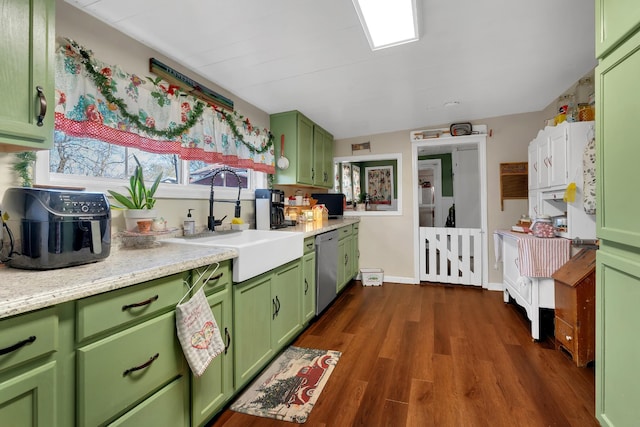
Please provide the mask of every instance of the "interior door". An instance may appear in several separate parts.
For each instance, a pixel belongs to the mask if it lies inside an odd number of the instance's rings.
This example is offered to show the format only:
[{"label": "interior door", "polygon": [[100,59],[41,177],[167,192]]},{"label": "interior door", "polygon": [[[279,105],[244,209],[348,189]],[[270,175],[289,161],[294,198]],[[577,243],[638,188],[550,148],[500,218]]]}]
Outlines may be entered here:
[{"label": "interior door", "polygon": [[470,228],[481,229],[481,223],[480,200],[479,171],[478,152],[477,147],[469,147],[462,149],[457,149],[453,152],[454,172],[453,183],[454,189],[455,211],[455,222],[456,228]]}]

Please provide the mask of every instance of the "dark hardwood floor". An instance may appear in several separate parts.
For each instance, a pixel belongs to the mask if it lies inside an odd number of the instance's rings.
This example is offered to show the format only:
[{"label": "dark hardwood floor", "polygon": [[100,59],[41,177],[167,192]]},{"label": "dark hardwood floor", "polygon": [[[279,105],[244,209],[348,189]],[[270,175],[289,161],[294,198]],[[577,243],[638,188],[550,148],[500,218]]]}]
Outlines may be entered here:
[{"label": "dark hardwood floor", "polygon": [[[368,426],[566,426],[585,427],[598,425],[595,415],[594,368],[577,368],[569,356],[555,349],[551,339],[533,343],[528,320],[514,305],[502,303],[502,293],[459,286],[425,284],[420,286],[386,283],[381,287],[363,287],[355,280],[323,315],[292,343],[299,346],[342,351],[342,356],[305,425],[315,427]],[[216,427],[252,426],[269,427],[290,427],[295,424],[245,415],[226,410],[210,425]]]}]

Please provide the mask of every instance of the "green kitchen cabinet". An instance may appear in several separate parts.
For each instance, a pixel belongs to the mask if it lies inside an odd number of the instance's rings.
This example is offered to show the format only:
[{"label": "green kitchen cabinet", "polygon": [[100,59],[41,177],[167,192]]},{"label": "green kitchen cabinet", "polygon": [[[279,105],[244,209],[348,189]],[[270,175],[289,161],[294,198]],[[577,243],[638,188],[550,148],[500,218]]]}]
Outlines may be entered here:
[{"label": "green kitchen cabinet", "polygon": [[307,324],[315,316],[316,308],[316,262],[315,241],[315,237],[309,237],[304,240],[304,254],[302,260],[303,282],[304,286],[302,292],[302,323]]},{"label": "green kitchen cabinet", "polygon": [[26,426],[61,425],[56,406],[56,395],[58,390],[65,391],[58,388],[57,373],[58,367],[55,355],[60,350],[58,336],[58,314],[55,307],[6,319],[0,321],[0,421],[3,426],[20,427]]},{"label": "green kitchen cabinet", "polygon": [[595,3],[598,15],[597,30],[600,36],[596,43],[600,62],[596,70],[596,189],[597,211],[596,218],[597,236],[600,240],[600,248],[597,252],[596,273],[596,416],[602,426],[622,427],[636,425],[640,417],[640,408],[637,403],[640,399],[640,375],[637,366],[640,355],[640,344],[636,338],[640,323],[637,308],[640,303],[640,225],[637,220],[640,202],[627,191],[636,180],[634,173],[640,153],[640,147],[637,143],[635,124],[640,103],[638,96],[640,92],[640,31],[637,26],[640,19],[640,3],[630,0],[600,0]]},{"label": "green kitchen cabinet", "polygon": [[[32,0],[12,1],[3,1],[0,10],[0,41],[2,60],[0,64],[0,92],[4,100],[0,103],[0,152],[20,151],[38,149],[51,149],[53,141],[54,105],[54,50],[55,28],[55,0]],[[44,118],[38,118],[46,112]]]},{"label": "green kitchen cabinet", "polygon": [[234,349],[235,353],[234,360],[234,384],[237,389],[242,388],[275,354],[272,347],[271,332],[271,323],[274,317],[276,303],[272,301],[271,292],[272,274],[268,273],[233,285],[233,301]]},{"label": "green kitchen cabinet", "polygon": [[275,183],[286,185],[302,185],[327,188],[333,187],[333,139],[332,135],[314,123],[300,112],[296,111],[290,111],[270,115],[270,128],[275,140],[275,155],[278,160],[282,153],[281,147],[284,146],[284,155],[289,161],[288,169],[277,169]]},{"label": "green kitchen cabinet", "polygon": [[596,57],[601,58],[607,55],[623,41],[637,30],[640,26],[640,3],[636,0],[596,0]]},{"label": "green kitchen cabinet", "polygon": [[283,265],[254,278],[233,285],[234,325],[234,349],[235,355],[234,374],[235,388],[240,389],[256,374],[287,344],[302,330],[302,311],[301,307],[302,297],[302,271],[301,258]]},{"label": "green kitchen cabinet", "polygon": [[351,254],[352,266],[351,277],[357,276],[359,272],[359,258],[360,254],[359,249],[359,223],[352,224],[352,256]]},{"label": "green kitchen cabinet", "polygon": [[191,281],[194,293],[202,287],[205,293],[225,345],[225,351],[213,359],[201,377],[192,376],[191,385],[191,412],[192,426],[202,426],[231,399],[234,393],[233,376],[233,352],[232,337],[233,323],[231,284],[231,261],[223,261],[217,267],[214,265],[192,270]]},{"label": "green kitchen cabinet", "polygon": [[[157,406],[151,399],[164,400],[160,394],[179,395],[184,401],[184,409],[188,408],[189,391],[188,367],[176,336],[175,315],[175,306],[188,289],[186,283],[186,274],[175,274],[130,287],[93,296],[77,301],[77,322],[78,346],[76,350],[77,426],[91,426],[112,423],[132,424],[125,422],[129,417],[146,422],[137,426],[154,426],[152,414]],[[179,422],[171,425],[186,426],[190,425],[190,411],[184,410]],[[169,391],[164,387],[175,382],[174,388]]]},{"label": "green kitchen cabinet", "polygon": [[331,188],[333,187],[333,136],[319,126],[314,125],[314,136],[313,140],[314,146],[313,156],[314,160],[313,175],[313,184],[318,187]]},{"label": "green kitchen cabinet", "polygon": [[353,243],[352,226],[350,225],[339,228],[338,255],[337,292],[340,292],[349,282],[353,277]]},{"label": "green kitchen cabinet", "polygon": [[275,303],[275,317],[273,318],[272,333],[272,346],[275,352],[277,352],[296,336],[302,330],[302,294],[303,290],[302,267],[301,261],[297,260],[286,264],[275,269],[273,276],[272,287],[272,299]]}]

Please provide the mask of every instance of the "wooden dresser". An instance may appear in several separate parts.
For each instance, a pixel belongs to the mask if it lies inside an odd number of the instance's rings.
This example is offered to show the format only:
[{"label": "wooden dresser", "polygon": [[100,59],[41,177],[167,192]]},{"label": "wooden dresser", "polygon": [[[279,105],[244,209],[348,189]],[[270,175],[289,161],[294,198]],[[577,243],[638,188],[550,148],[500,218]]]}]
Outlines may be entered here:
[{"label": "wooden dresser", "polygon": [[552,275],[555,282],[555,336],[557,347],[566,350],[572,357],[577,366],[582,367],[595,360],[595,272],[596,250],[592,249],[583,249]]}]

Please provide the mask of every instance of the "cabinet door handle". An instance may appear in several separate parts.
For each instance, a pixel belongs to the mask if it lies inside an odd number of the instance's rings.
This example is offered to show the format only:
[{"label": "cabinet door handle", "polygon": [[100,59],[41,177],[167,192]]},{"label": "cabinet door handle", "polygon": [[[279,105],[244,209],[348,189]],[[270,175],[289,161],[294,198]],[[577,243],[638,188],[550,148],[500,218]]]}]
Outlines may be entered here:
[{"label": "cabinet door handle", "polygon": [[230,349],[231,341],[231,336],[229,331],[228,328],[225,327],[225,335],[226,341],[225,350],[225,354],[227,354],[229,347]]},{"label": "cabinet door handle", "polygon": [[536,161],[533,165],[535,171],[537,172],[538,170],[538,165]]},{"label": "cabinet door handle", "polygon": [[15,344],[5,348],[0,349],[0,355],[3,355],[8,354],[17,350],[28,344],[32,343],[36,340],[36,336],[31,336],[28,338],[18,342]]},{"label": "cabinet door handle", "polygon": [[158,300],[159,297],[160,296],[156,295],[146,300],[136,303],[124,305],[122,307],[122,311],[125,311],[131,308],[139,307],[148,305],[152,303],[157,300]]},{"label": "cabinet door handle", "polygon": [[345,254],[345,258],[344,265],[346,266],[348,263],[348,254]]},{"label": "cabinet door handle", "polygon": [[552,156],[548,157],[548,166],[551,167],[552,167]]},{"label": "cabinet door handle", "polygon": [[136,371],[149,367],[154,361],[158,359],[160,353],[156,353],[155,355],[151,357],[148,361],[138,366],[133,367],[128,369],[123,372],[123,377],[124,377]]},{"label": "cabinet door handle", "polygon": [[36,86],[37,94],[40,104],[40,113],[37,118],[37,126],[41,127],[42,125],[43,127],[43,121],[45,117],[47,110],[47,104],[46,97],[41,86]]},{"label": "cabinet door handle", "polygon": [[312,173],[312,180],[316,179],[315,178],[315,171],[313,167],[311,171]]},{"label": "cabinet door handle", "polygon": [[205,284],[208,284],[209,281],[216,281],[223,277],[224,273],[222,271],[214,276],[209,278],[204,281]]},{"label": "cabinet door handle", "polygon": [[306,296],[309,288],[309,284],[306,278],[304,279],[305,287],[304,293]]},{"label": "cabinet door handle", "polygon": [[281,304],[279,300],[278,296],[276,296],[276,305],[277,303],[276,308],[277,306],[276,312],[276,316],[279,315],[280,307],[281,309]]}]

